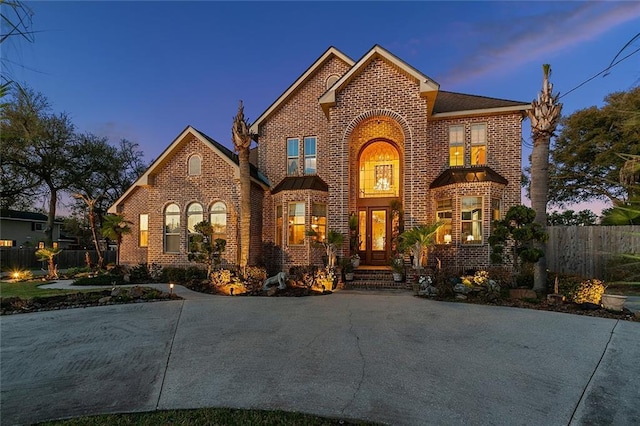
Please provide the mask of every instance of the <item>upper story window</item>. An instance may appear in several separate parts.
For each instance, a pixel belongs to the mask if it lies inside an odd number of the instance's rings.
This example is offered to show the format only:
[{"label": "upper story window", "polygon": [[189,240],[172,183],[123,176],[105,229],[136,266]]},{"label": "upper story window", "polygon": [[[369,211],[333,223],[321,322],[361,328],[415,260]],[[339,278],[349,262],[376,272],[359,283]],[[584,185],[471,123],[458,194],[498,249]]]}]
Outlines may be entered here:
[{"label": "upper story window", "polygon": [[227,211],[226,204],[221,201],[217,201],[211,206],[210,213],[210,222],[213,227],[213,239],[227,239]]},{"label": "upper story window", "polygon": [[299,150],[299,139],[295,138],[288,138],[287,141],[287,175],[291,176],[298,174]]},{"label": "upper story window", "polygon": [[436,232],[436,244],[450,244],[452,241],[452,212],[453,208],[452,199],[437,200],[436,212],[437,220],[443,224]]},{"label": "upper story window", "polygon": [[317,137],[304,137],[304,174],[307,175],[316,174],[317,171],[316,166],[316,153]]},{"label": "upper story window", "polygon": [[177,204],[171,203],[165,209],[164,246],[165,252],[172,253],[180,253],[180,209]]},{"label": "upper story window", "polygon": [[294,202],[288,204],[288,245],[303,245],[305,237],[305,202]]},{"label": "upper story window", "polygon": [[139,214],[139,247],[148,247],[148,214]]},{"label": "upper story window", "polygon": [[471,165],[486,165],[486,139],[487,127],[485,123],[481,124],[471,124]]},{"label": "upper story window", "polygon": [[461,240],[462,244],[481,244],[483,239],[482,228],[482,197],[461,197]]},{"label": "upper story window", "polygon": [[397,150],[392,144],[382,141],[378,141],[370,144],[365,147],[360,156],[359,163],[359,197],[364,198],[387,197],[395,197],[399,196],[400,181],[400,169],[399,155]]},{"label": "upper story window", "polygon": [[449,163],[450,167],[459,166],[464,166],[464,125],[455,125],[449,127]]},{"label": "upper story window", "polygon": [[188,175],[191,176],[196,176],[201,175],[201,158],[200,156],[196,154],[189,157],[188,164]]}]

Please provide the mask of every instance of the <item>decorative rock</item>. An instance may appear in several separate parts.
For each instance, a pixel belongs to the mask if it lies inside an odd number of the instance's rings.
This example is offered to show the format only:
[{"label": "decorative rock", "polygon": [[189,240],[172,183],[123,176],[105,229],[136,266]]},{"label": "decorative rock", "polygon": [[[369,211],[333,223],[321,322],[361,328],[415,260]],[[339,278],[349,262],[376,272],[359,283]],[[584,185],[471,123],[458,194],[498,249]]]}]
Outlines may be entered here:
[{"label": "decorative rock", "polygon": [[110,302],[112,298],[110,297],[112,296],[107,296],[100,298],[98,301],[99,304],[104,304]]},{"label": "decorative rock", "polygon": [[471,290],[469,287],[461,283],[459,283],[455,285],[453,289],[456,293],[466,294],[470,292]]},{"label": "decorative rock", "polygon": [[122,289],[120,288],[114,288],[111,293],[112,298],[113,297],[117,297],[122,293]]},{"label": "decorative rock", "polygon": [[136,286],[129,289],[129,296],[134,299],[142,297],[144,293],[144,289],[143,288],[139,286]]},{"label": "decorative rock", "polygon": [[462,294],[456,294],[455,299],[460,300],[466,300],[467,298],[468,297]]},{"label": "decorative rock", "polygon": [[270,287],[267,292],[267,296],[269,296],[270,297],[275,295],[278,291],[278,287]]},{"label": "decorative rock", "polygon": [[422,296],[427,296],[431,297],[436,295],[437,293],[437,288],[433,286],[425,286],[427,287],[421,290],[420,290],[418,294]]}]

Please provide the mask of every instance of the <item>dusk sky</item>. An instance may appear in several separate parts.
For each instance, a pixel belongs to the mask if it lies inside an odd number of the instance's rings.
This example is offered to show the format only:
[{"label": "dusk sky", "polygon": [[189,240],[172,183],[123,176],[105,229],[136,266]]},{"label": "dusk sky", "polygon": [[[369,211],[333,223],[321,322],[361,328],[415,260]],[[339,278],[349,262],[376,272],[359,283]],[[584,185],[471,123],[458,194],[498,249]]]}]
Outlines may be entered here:
[{"label": "dusk sky", "polygon": [[[541,88],[541,63],[551,63],[554,88],[562,95],[606,68],[625,44],[640,32],[640,2],[232,2],[25,2],[33,11],[34,44],[15,39],[2,44],[3,73],[47,96],[55,112],[67,111],[78,130],[108,137],[113,143],[124,137],[139,144],[148,162],[157,157],[188,124],[193,126],[231,148],[231,124],[240,98],[245,102],[245,115],[253,121],[331,45],[356,61],[377,43],[439,83],[443,90],[530,102]],[[602,105],[605,94],[628,90],[640,83],[640,52],[613,67],[606,77],[600,76],[562,98],[564,115],[594,105]],[[526,120],[524,159],[530,154],[530,133]],[[640,48],[639,39],[624,50],[618,60]],[[592,208],[599,214],[602,205]]]}]

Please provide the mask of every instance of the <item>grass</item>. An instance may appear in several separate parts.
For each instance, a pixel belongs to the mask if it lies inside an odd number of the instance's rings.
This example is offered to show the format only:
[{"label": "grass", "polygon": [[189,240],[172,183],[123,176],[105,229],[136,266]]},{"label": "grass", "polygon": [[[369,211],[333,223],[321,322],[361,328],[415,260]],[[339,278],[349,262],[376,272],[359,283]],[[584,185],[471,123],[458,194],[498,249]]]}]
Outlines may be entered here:
[{"label": "grass", "polygon": [[74,294],[80,292],[89,292],[93,290],[73,290],[51,289],[43,289],[38,287],[50,282],[44,282],[40,280],[33,280],[35,281],[15,282],[0,282],[0,297],[19,297],[23,299],[30,299],[36,297],[46,297],[67,294]]},{"label": "grass", "polygon": [[611,283],[607,283],[607,287],[605,292],[608,294],[622,295],[631,296],[640,296],[640,282],[613,282]]},{"label": "grass", "polygon": [[40,425],[52,426],[57,425],[80,426],[117,426],[134,425],[138,426],[177,425],[185,426],[196,425],[258,425],[262,426],[291,425],[319,426],[340,425],[373,425],[377,423],[352,421],[328,418],[294,412],[254,410],[246,410],[223,408],[204,408],[192,410],[174,410],[125,414],[118,414],[83,417],[59,421],[41,423]]}]

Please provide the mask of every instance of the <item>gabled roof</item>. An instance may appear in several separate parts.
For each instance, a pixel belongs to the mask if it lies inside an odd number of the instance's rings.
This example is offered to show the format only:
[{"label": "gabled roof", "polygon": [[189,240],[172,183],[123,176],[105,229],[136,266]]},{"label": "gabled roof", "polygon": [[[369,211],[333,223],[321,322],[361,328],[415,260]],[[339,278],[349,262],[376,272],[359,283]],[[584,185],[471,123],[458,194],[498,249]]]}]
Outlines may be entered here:
[{"label": "gabled roof", "polygon": [[508,185],[508,180],[489,167],[485,166],[476,166],[474,167],[455,167],[444,170],[431,184],[429,188],[432,189],[445,186],[456,183],[483,182],[489,181],[505,185]]},{"label": "gabled roof", "polygon": [[[194,136],[211,149],[221,158],[237,170],[239,162],[238,156],[229,149],[203,133],[191,126],[187,126],[149,167],[107,211],[114,214],[118,205],[127,198],[136,187],[149,185],[150,176],[154,175],[163,166],[171,159],[175,151],[179,148],[189,135]],[[267,178],[259,172],[257,168],[252,164],[250,164],[250,171],[252,180],[266,189],[270,186]]]},{"label": "gabled roof", "polygon": [[353,67],[354,61],[346,55],[334,47],[332,45],[286,90],[283,94],[270,105],[268,109],[261,114],[250,127],[250,132],[257,136],[260,123],[265,120],[303,84],[328,60],[332,57],[337,57],[348,65]]},{"label": "gabled roof", "polygon": [[531,108],[531,104],[523,102],[473,95],[444,91],[438,92],[433,109],[432,114],[434,118],[443,117],[453,117],[451,116],[485,113],[493,113],[519,111],[524,111]]},{"label": "gabled roof", "polygon": [[326,192],[328,192],[328,184],[323,181],[320,177],[314,175],[312,176],[293,176],[285,177],[271,192],[275,194],[282,191],[295,190],[316,190]]},{"label": "gabled roof", "polygon": [[[375,44],[363,57],[328,90],[320,97],[319,101],[325,113],[328,114],[329,108],[335,104],[336,100],[336,93],[349,83],[352,79],[365,69],[367,65],[375,59],[379,58],[393,65],[410,76],[416,79],[419,83],[421,95],[427,97],[433,97],[439,89],[439,84],[410,65],[380,46]],[[434,102],[429,102],[430,105]]]},{"label": "gabled roof", "polygon": [[[0,212],[0,218],[5,219],[9,219],[26,221],[39,222],[46,222],[48,218],[45,214],[35,212],[31,212],[12,210],[2,209]],[[61,223],[60,221],[56,221],[56,223]]]}]

